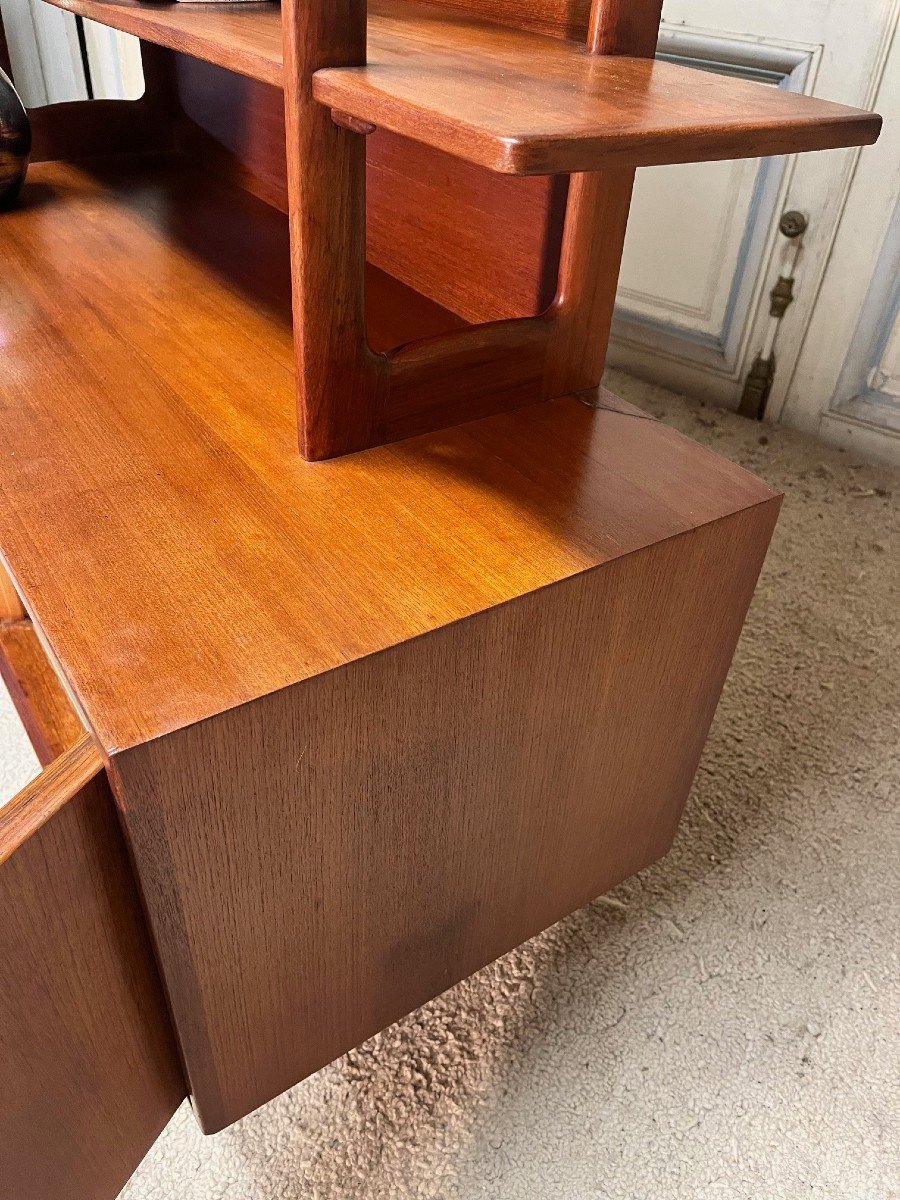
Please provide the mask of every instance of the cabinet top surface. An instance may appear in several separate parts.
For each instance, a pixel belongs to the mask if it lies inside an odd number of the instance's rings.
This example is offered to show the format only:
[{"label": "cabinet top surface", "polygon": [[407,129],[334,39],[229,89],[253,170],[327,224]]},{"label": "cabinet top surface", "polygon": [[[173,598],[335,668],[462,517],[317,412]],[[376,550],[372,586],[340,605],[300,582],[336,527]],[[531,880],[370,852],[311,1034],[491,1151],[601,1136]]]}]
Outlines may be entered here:
[{"label": "cabinet top surface", "polygon": [[0,548],[40,629],[105,750],[122,749],[427,632],[775,495],[762,481],[637,412],[595,411],[569,398],[333,461],[307,464],[296,450],[286,219],[234,187],[201,180],[188,166],[151,161],[140,167],[43,164],[32,168],[21,209],[0,216],[0,345]]}]

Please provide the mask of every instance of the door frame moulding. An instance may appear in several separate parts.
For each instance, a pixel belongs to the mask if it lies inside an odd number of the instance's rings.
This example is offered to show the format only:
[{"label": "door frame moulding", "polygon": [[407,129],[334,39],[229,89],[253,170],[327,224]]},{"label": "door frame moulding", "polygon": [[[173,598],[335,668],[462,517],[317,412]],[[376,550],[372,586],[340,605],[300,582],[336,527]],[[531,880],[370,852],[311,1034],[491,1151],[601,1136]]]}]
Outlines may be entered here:
[{"label": "door frame moulding", "polygon": [[[735,381],[741,377],[754,321],[752,317],[764,285],[777,235],[777,216],[788,189],[795,159],[786,156],[761,160],[721,329],[717,334],[702,333],[628,309],[626,297],[617,302],[611,339],[616,348],[646,353],[722,379]],[[658,57],[683,65],[770,84],[797,93],[811,93],[822,48],[814,45],[767,42],[697,30],[667,29],[664,24],[660,37]]]},{"label": "door frame moulding", "polygon": [[[882,395],[868,395],[867,380],[859,381],[862,365],[872,354],[878,354],[863,371],[865,376],[878,362],[890,331],[890,311],[898,299],[889,292],[892,255],[895,272],[900,254],[896,246],[898,217],[896,208],[888,220],[883,241],[878,251],[860,312],[834,391],[817,411],[799,403],[797,373],[807,352],[812,315],[826,281],[826,270],[836,251],[840,254],[840,235],[854,202],[852,194],[861,165],[861,147],[847,152],[848,160],[839,206],[815,285],[809,320],[804,327],[790,371],[777,380],[766,409],[766,420],[781,421],[810,430],[818,430],[832,443],[850,449],[857,449],[873,458],[896,465],[900,462],[900,430],[884,420],[893,416]],[[893,0],[885,9],[884,23],[862,104],[871,109],[877,106],[893,59],[900,18],[900,0]],[[866,337],[864,319],[871,322],[873,337]]]},{"label": "door frame moulding", "polygon": [[844,362],[841,374],[826,410],[831,416],[849,416],[900,435],[900,396],[884,384],[888,383],[879,368],[900,316],[900,204],[897,204],[885,237]]}]

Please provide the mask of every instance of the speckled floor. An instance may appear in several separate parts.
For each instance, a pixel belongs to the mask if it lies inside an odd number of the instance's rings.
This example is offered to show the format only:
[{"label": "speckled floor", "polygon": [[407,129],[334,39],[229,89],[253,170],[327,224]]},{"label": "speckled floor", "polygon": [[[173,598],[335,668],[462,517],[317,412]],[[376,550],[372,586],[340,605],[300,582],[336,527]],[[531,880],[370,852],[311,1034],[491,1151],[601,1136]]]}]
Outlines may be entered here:
[{"label": "speckled floor", "polygon": [[[127,1200],[397,1200],[415,1197],[449,1200],[801,1200],[887,1200],[900,1198],[900,542],[900,477],[786,430],[762,427],[617,375],[608,381],[621,394],[761,474],[787,492],[783,513],[676,845],[667,859],[511,954],[223,1134],[204,1140],[184,1107],[123,1193]],[[0,696],[0,786],[8,792],[34,770],[23,737]]]}]

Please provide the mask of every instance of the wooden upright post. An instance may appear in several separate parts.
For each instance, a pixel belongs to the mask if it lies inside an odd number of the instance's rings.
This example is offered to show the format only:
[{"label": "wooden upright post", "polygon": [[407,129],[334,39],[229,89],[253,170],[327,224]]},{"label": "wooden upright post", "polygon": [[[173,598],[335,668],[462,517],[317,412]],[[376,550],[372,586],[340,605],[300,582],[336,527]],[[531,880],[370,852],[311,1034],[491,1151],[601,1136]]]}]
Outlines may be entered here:
[{"label": "wooden upright post", "polygon": [[[354,66],[366,61],[366,6],[363,0],[345,0],[336,7],[292,0],[284,5],[288,190],[290,211],[300,447],[307,459],[325,458],[533,402],[595,388],[602,376],[635,171],[623,167],[571,177],[556,299],[544,315],[470,327],[378,356],[368,347],[365,317],[365,134],[338,122],[312,96],[312,74],[325,66]],[[621,0],[594,0],[587,43],[595,54],[654,55],[662,0],[627,5]]]},{"label": "wooden upright post", "polygon": [[365,324],[365,138],[334,123],[328,109],[312,100],[312,75],[321,67],[358,65],[366,61],[367,0],[287,0],[283,3],[286,142],[300,445],[305,458],[316,459],[346,453],[373,443],[379,359],[368,348]]}]

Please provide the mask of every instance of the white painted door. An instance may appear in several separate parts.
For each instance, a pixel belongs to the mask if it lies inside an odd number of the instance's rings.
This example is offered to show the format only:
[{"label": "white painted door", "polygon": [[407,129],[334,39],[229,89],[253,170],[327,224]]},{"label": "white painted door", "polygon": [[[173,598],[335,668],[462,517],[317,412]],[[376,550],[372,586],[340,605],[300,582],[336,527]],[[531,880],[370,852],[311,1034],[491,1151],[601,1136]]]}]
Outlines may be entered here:
[{"label": "white painted door", "polygon": [[0,0],[0,7],[15,83],[26,107],[35,107],[47,104],[86,98],[88,93],[76,20],[71,15],[33,0]]},{"label": "white painted door", "polygon": [[895,35],[875,105],[885,118],[884,132],[878,144],[861,156],[847,198],[823,284],[792,380],[784,395],[783,403],[773,416],[879,459],[900,465],[900,168],[900,35]]},{"label": "white painted door", "polygon": [[139,46],[136,39],[87,20],[82,20],[38,0],[0,0],[0,5],[15,84],[27,108],[91,97],[99,99],[134,99],[143,93]]},{"label": "white painted door", "polygon": [[[650,168],[639,171],[621,278],[610,362],[667,385],[737,408],[750,366],[766,343],[771,288],[782,273],[795,274],[794,301],[777,328],[774,378],[766,414],[803,424],[809,407],[826,408],[821,379],[801,404],[793,387],[798,361],[811,321],[829,306],[833,327],[855,323],[839,282],[825,289],[826,269],[857,169],[878,158],[879,146],[862,152],[851,150],[773,159]],[[659,53],[684,62],[861,107],[877,106],[900,11],[899,0],[666,0]],[[800,251],[777,232],[779,217],[788,209],[800,210],[809,220]],[[887,202],[896,178],[896,150],[891,172],[868,179],[868,190]]]}]

